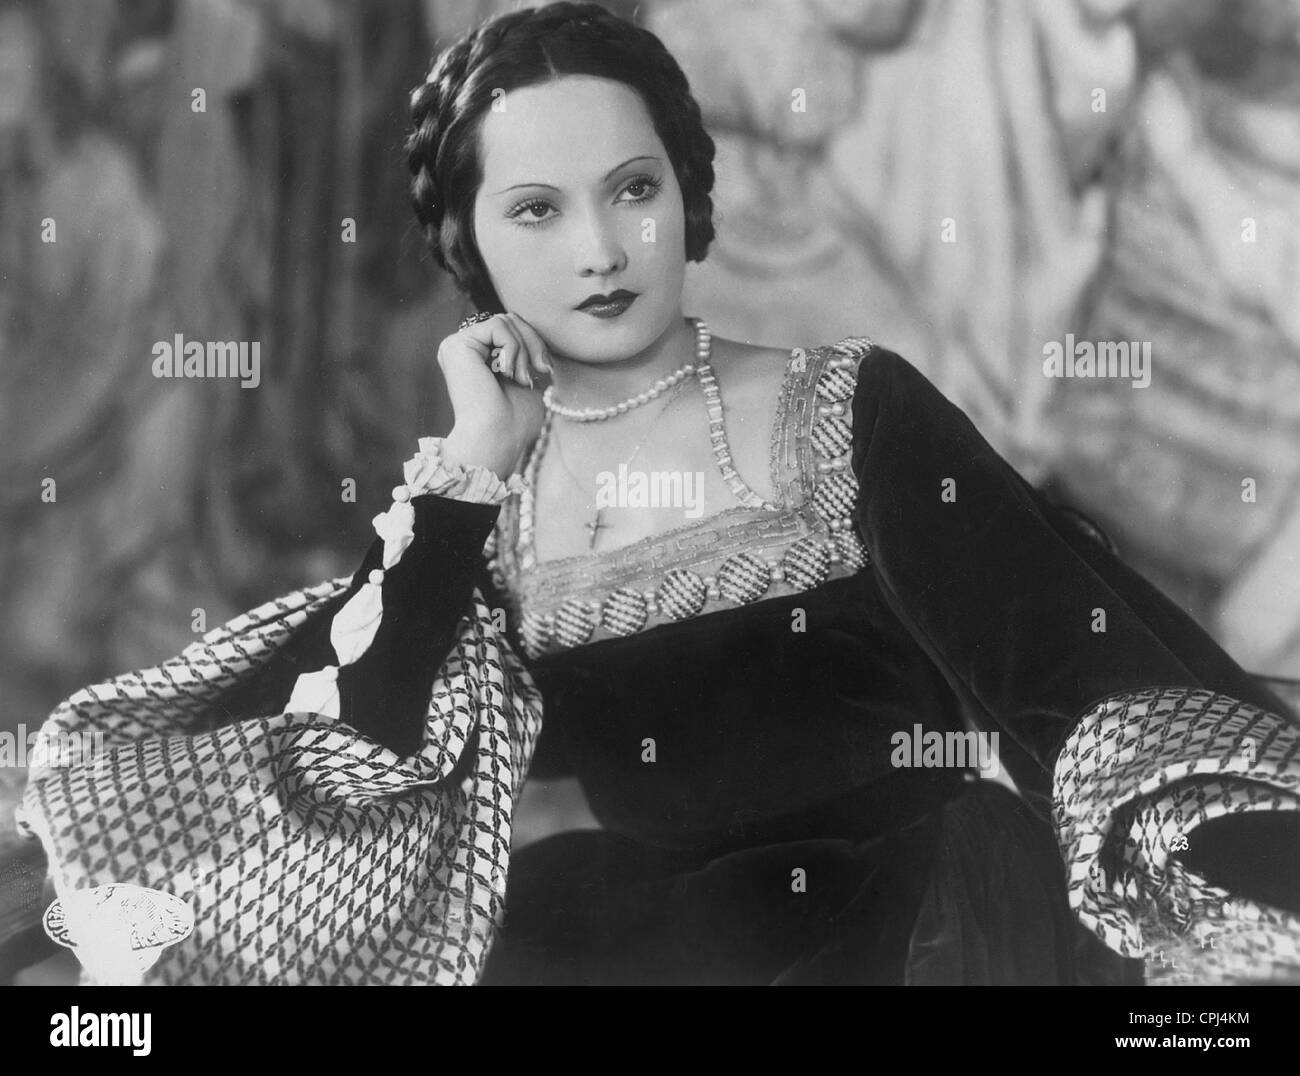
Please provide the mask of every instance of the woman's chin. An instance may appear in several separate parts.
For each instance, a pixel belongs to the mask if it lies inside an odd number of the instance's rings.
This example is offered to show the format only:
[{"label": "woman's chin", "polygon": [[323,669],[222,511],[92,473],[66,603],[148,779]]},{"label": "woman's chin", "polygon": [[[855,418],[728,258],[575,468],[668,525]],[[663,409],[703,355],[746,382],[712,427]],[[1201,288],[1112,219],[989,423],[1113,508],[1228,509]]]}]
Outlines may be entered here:
[{"label": "woman's chin", "polygon": [[554,353],[561,358],[580,363],[596,365],[622,361],[635,357],[654,345],[671,326],[670,322],[652,324],[645,316],[634,316],[635,304],[628,311],[616,317],[601,317],[575,310],[572,317],[566,319],[562,330],[545,335]]}]

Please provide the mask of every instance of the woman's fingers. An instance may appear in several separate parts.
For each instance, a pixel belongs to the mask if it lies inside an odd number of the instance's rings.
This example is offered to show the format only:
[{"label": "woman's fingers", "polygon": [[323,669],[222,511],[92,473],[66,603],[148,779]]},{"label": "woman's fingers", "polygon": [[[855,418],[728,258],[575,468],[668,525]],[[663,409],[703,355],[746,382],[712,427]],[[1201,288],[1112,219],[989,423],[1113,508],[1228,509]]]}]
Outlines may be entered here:
[{"label": "woman's fingers", "polygon": [[498,319],[503,332],[508,335],[510,343],[504,346],[496,359],[495,369],[501,376],[522,386],[532,389],[532,380],[528,370],[528,347],[513,317],[508,314],[502,314]]},{"label": "woman's fingers", "polygon": [[518,346],[512,357],[512,361],[506,372],[508,377],[517,384],[531,389],[533,385],[529,359],[529,345],[519,327],[519,320],[513,315],[506,313],[503,317],[517,341]]},{"label": "woman's fingers", "polygon": [[519,315],[508,315],[519,332],[527,349],[531,373],[538,375],[549,375],[552,371],[549,353],[543,340],[534,328]]},{"label": "woman's fingers", "polygon": [[507,379],[514,379],[518,357],[524,349],[523,339],[506,314],[498,314],[492,318],[469,327],[464,332],[473,342],[492,372]]},{"label": "woman's fingers", "polygon": [[503,313],[468,327],[461,333],[471,341],[494,373],[525,388],[534,389],[536,375],[550,374],[552,368],[549,353],[543,340],[534,328],[522,318],[515,314]]},{"label": "woman's fingers", "polygon": [[504,314],[492,320],[493,330],[493,354],[490,368],[501,377],[513,380],[517,357],[523,346],[520,336]]}]

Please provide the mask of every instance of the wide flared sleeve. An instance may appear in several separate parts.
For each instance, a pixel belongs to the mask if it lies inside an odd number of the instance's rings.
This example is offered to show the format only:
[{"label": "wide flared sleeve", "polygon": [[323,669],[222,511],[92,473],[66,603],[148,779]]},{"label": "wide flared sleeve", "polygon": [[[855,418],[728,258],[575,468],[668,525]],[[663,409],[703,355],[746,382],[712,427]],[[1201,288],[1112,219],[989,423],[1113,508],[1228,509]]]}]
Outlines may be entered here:
[{"label": "wide flared sleeve", "polygon": [[[21,834],[41,840],[60,903],[86,889],[108,910],[121,904],[113,894],[134,893],[135,920],[101,916],[101,926],[72,939],[83,962],[98,949],[142,961],[120,970],[158,984],[418,984],[475,982],[502,920],[514,803],[526,776],[541,717],[541,697],[477,587],[485,538],[507,488],[482,476],[481,502],[459,500],[467,475],[447,475],[423,442],[388,510],[374,519],[378,537],[357,573],[281,596],[225,623],[166,662],[84,688],[61,704],[42,725],[18,820]],[[156,907],[185,910],[192,927],[164,930],[142,913]]]},{"label": "wide flared sleeve", "polygon": [[[1300,810],[1300,734],[1288,707],[1233,661],[1186,613],[1048,502],[993,450],[967,417],[905,359],[877,347],[860,362],[854,395],[852,469],[859,485],[855,517],[880,589],[891,608],[944,675],[977,728],[999,732],[1002,761],[1028,799],[1050,800],[1076,911],[1111,947],[1127,956],[1151,955],[1157,936],[1177,937],[1213,915],[1219,927],[1232,893],[1187,870],[1183,853],[1197,848],[1196,827],[1231,814]],[[1265,915],[1276,927],[1267,946],[1250,949],[1256,964],[1265,950],[1278,965],[1300,964],[1300,919],[1256,901],[1245,915]],[[1235,866],[1201,860],[1201,866],[1227,882]]]}]

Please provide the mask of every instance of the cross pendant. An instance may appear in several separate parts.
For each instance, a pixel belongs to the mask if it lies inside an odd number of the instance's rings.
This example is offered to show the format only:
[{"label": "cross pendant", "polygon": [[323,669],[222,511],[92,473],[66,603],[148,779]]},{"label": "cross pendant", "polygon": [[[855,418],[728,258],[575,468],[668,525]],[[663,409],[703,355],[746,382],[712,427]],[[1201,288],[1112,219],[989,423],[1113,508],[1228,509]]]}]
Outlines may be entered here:
[{"label": "cross pendant", "polygon": [[608,525],[601,522],[601,510],[598,510],[595,517],[591,522],[584,524],[584,527],[590,532],[589,549],[593,549],[596,541],[599,530],[607,527]]}]

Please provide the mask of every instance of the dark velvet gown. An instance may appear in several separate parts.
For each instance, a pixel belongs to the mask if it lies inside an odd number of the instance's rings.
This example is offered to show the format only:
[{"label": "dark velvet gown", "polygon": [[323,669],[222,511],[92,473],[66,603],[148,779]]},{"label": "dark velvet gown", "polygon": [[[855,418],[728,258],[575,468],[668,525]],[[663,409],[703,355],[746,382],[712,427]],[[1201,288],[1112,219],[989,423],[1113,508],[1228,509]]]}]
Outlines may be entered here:
[{"label": "dark velvet gown", "polygon": [[[1201,689],[1284,715],[1288,711],[1184,613],[1006,465],[963,414],[902,357],[860,340],[792,355],[772,433],[775,506],[738,508],[608,556],[538,564],[519,550],[519,510],[420,496],[412,567],[370,653],[340,674],[343,720],[401,753],[416,748],[431,680],[474,586],[508,612],[510,636],[543,691],[544,723],[532,773],[577,776],[603,829],[554,835],[515,854],[508,873],[506,921],[488,960],[484,983],[1056,983],[1133,980],[1136,961],[1103,960],[1067,904],[1067,871],[1051,820],[1054,766],[1075,724],[1103,700],[1154,686]],[[898,733],[996,732],[999,758],[1021,795],[958,766],[899,765]],[[301,670],[330,655],[319,631],[284,653]],[[361,581],[380,555],[376,544],[355,578]]]}]

